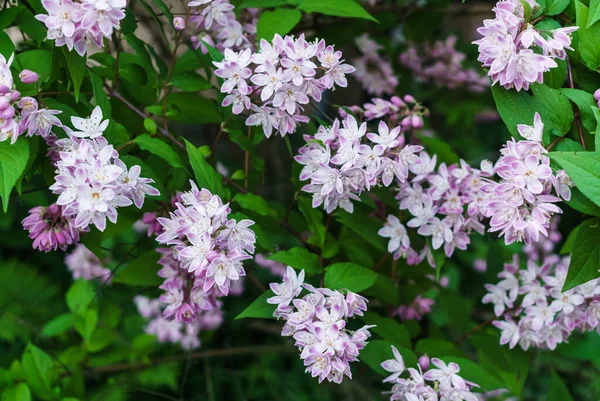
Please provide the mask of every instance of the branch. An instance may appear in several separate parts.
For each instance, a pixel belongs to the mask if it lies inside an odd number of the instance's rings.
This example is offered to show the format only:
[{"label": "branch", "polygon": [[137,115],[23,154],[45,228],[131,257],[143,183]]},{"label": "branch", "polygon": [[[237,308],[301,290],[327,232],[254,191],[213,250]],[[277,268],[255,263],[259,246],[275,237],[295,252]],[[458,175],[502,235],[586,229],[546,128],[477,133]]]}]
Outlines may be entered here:
[{"label": "branch", "polygon": [[[580,112],[577,106],[574,106],[573,110],[574,112],[574,117],[576,124],[579,136],[580,142],[584,150],[586,149],[584,136],[583,135]],[[570,88],[574,89],[574,83],[572,74],[572,70],[569,58],[566,59],[567,65],[567,70],[569,85]]]}]

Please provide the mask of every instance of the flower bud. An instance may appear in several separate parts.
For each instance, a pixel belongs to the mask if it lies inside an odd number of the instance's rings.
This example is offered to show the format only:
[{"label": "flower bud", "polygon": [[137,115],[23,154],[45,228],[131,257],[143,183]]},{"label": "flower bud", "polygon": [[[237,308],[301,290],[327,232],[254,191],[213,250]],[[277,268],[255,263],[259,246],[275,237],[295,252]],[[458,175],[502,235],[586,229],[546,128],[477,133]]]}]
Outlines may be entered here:
[{"label": "flower bud", "polygon": [[396,96],[392,96],[390,100],[394,105],[398,107],[403,107],[407,105],[399,98],[401,97]]},{"label": "flower bud", "polygon": [[418,359],[418,363],[422,370],[427,370],[429,366],[430,362],[430,358],[425,354]]},{"label": "flower bud", "polygon": [[18,91],[14,90],[11,94],[10,100],[12,101],[10,102],[14,102],[20,99],[21,93]]},{"label": "flower bud", "polygon": [[600,108],[600,89],[599,89],[597,90],[596,90],[594,94],[594,98],[596,99],[598,103],[598,107]]},{"label": "flower bud", "polygon": [[183,18],[179,17],[175,17],[173,21],[174,28],[179,31],[181,31],[185,29],[185,21]]},{"label": "flower bud", "polygon": [[15,114],[15,110],[14,107],[8,107],[6,108],[0,112],[0,118],[7,120],[11,119],[13,118]]},{"label": "flower bud", "polygon": [[31,84],[36,83],[39,79],[40,78],[38,74],[30,70],[24,69],[19,75],[20,81],[24,84]]},{"label": "flower bud", "polygon": [[412,115],[411,120],[411,124],[414,129],[419,129],[423,127],[423,121],[421,117],[415,114],[416,115]]},{"label": "flower bud", "polygon": [[404,96],[404,101],[408,103],[416,103],[416,102],[415,98],[411,95],[408,94]]},{"label": "flower bud", "polygon": [[8,98],[4,97],[0,97],[0,110],[2,110],[6,109],[9,105],[10,103]]}]

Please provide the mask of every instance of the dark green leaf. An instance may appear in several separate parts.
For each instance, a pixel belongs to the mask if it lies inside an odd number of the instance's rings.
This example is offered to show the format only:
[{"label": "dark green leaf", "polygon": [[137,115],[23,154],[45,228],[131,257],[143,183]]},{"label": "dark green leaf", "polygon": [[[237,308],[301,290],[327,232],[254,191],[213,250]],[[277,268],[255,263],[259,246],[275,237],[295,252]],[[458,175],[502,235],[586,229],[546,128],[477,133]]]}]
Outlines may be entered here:
[{"label": "dark green leaf", "polygon": [[138,257],[126,266],[118,270],[114,281],[120,283],[132,285],[147,286],[156,286],[161,284],[164,280],[156,275],[159,269],[158,260],[161,254],[154,250],[151,250]]},{"label": "dark green leaf", "polygon": [[383,225],[383,223],[377,219],[366,216],[357,219],[356,215],[343,211],[337,211],[334,216],[340,223],[346,226],[376,248],[381,251],[385,251],[387,247],[385,239],[377,234],[379,230]]},{"label": "dark green leaf", "polygon": [[323,216],[321,210],[316,208],[313,208],[311,199],[305,196],[299,196],[297,200],[299,209],[306,219],[310,231],[314,234],[315,238],[315,244],[321,248],[324,246],[325,238],[325,227],[323,223]]},{"label": "dark green leaf", "polygon": [[600,206],[600,153],[592,152],[550,152],[551,159],[559,164],[564,169],[580,191],[588,198],[597,205]]},{"label": "dark green leaf", "polygon": [[425,354],[432,358],[434,357],[441,358],[445,356],[454,356],[463,357],[465,356],[464,352],[457,348],[455,344],[449,341],[441,339],[428,338],[424,338],[417,343],[415,347],[415,351],[420,354]]},{"label": "dark green leaf", "polygon": [[376,325],[371,330],[379,335],[384,339],[389,341],[392,343],[397,344],[403,347],[411,348],[410,335],[407,329],[401,324],[394,319],[383,317],[373,312],[366,312],[362,318],[363,321],[368,325]]},{"label": "dark green leaf", "polygon": [[586,28],[587,29],[591,28],[594,25],[599,21],[600,21],[600,0],[590,0],[589,5],[589,10]]},{"label": "dark green leaf", "polygon": [[172,93],[168,97],[168,103],[169,109],[179,113],[170,118],[175,121],[183,123],[196,124],[217,123],[221,122],[221,117],[214,102],[195,93],[185,92]]},{"label": "dark green leaf", "polygon": [[86,58],[78,55],[75,51],[70,51],[65,47],[63,47],[63,52],[68,69],[72,80],[75,100],[77,103],[79,100],[80,92],[83,81],[84,76],[86,72]]},{"label": "dark green leaf", "polygon": [[322,272],[319,262],[318,256],[310,252],[304,248],[295,247],[288,250],[278,252],[268,257],[268,259],[279,262],[292,267],[298,270],[305,270],[306,273],[313,274]]},{"label": "dark green leaf", "polygon": [[600,277],[600,273],[599,269],[600,263],[600,227],[596,219],[590,219],[581,224],[576,235],[569,268],[562,291],[566,291],[594,279]]},{"label": "dark green leaf", "polygon": [[545,400],[550,401],[573,401],[573,398],[570,393],[568,388],[565,383],[561,378],[556,372],[552,371],[552,373],[549,390]]},{"label": "dark green leaf", "polygon": [[276,213],[267,203],[261,196],[250,193],[243,194],[239,193],[233,198],[242,208],[256,213],[263,216],[277,217]]},{"label": "dark green leaf", "polygon": [[440,359],[447,363],[454,362],[460,366],[460,376],[467,380],[478,384],[482,390],[489,391],[505,388],[505,384],[501,381],[469,359],[449,356]]},{"label": "dark green leaf", "polygon": [[203,77],[196,73],[191,71],[187,71],[180,74],[174,76],[171,80],[170,84],[175,87],[187,92],[195,92],[213,88],[213,85]]},{"label": "dark green leaf", "polygon": [[244,8],[269,8],[281,6],[287,4],[285,0],[245,0],[237,7],[241,9]]},{"label": "dark green leaf", "polygon": [[42,330],[42,335],[46,337],[50,337],[58,335],[63,333],[73,327],[74,319],[73,314],[69,313],[63,313],[53,319],[44,326]]},{"label": "dark green leaf", "polygon": [[225,203],[229,198],[229,192],[223,187],[222,177],[206,160],[202,151],[187,141],[186,142],[186,146],[191,164],[196,177],[196,181],[200,188],[206,188],[214,194],[219,195]]},{"label": "dark green leaf", "polygon": [[546,14],[550,16],[552,16],[557,15],[563,12],[569,4],[569,0],[546,0]]},{"label": "dark green leaf", "polygon": [[560,91],[576,105],[579,110],[581,117],[581,121],[584,127],[590,132],[594,132],[596,128],[597,124],[594,114],[590,106],[596,107],[597,103],[592,94],[589,93],[582,90],[569,88],[561,88]]},{"label": "dark green leaf", "polygon": [[588,24],[588,21],[592,21],[598,14],[598,10],[596,7],[594,16],[589,17],[589,9],[580,0],[575,0],[576,17],[576,21],[579,28],[576,32],[577,40],[577,48],[582,59],[586,66],[592,70],[596,70],[600,65],[600,41],[598,41],[598,37],[600,37],[600,24]]},{"label": "dark green leaf", "polygon": [[31,395],[30,391],[28,387],[25,383],[18,383],[13,387],[5,389],[2,393],[1,401],[31,401]]},{"label": "dark green leaf", "polygon": [[426,135],[418,135],[419,139],[426,150],[433,154],[437,155],[438,163],[445,163],[448,165],[452,164],[459,163],[459,157],[451,148],[447,143],[440,139],[424,136]]},{"label": "dark green leaf", "polygon": [[83,279],[79,279],[74,283],[71,286],[66,295],[66,302],[70,310],[75,313],[80,313],[84,311],[92,301],[94,299],[95,295],[94,289],[92,285],[89,281]]}]

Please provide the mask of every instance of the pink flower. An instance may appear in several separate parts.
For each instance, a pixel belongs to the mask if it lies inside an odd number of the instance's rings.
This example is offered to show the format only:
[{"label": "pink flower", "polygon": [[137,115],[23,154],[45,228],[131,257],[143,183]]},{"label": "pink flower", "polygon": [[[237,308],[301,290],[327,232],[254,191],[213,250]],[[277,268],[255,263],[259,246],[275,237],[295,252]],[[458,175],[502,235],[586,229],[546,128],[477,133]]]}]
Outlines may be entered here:
[{"label": "pink flower", "polygon": [[390,382],[395,380],[404,372],[405,368],[404,360],[399,352],[396,347],[392,345],[391,347],[394,357],[394,359],[387,360],[381,363],[381,367],[391,374],[391,375],[384,379],[383,382]]},{"label": "pink flower", "polygon": [[19,78],[23,84],[31,84],[36,83],[39,79],[40,78],[38,74],[32,71],[25,69],[19,74]]}]

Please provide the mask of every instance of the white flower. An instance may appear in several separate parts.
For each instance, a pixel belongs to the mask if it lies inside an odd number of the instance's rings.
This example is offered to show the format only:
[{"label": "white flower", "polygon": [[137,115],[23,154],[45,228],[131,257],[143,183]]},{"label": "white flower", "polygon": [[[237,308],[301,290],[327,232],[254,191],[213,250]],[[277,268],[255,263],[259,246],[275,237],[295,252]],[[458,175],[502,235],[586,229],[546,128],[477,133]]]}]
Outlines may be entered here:
[{"label": "white flower", "polygon": [[72,124],[75,128],[81,130],[72,132],[73,136],[81,138],[88,138],[93,139],[101,136],[106,129],[109,124],[109,120],[102,121],[102,111],[99,106],[96,106],[93,111],[90,117],[86,119],[81,118],[77,117],[71,117]]}]

